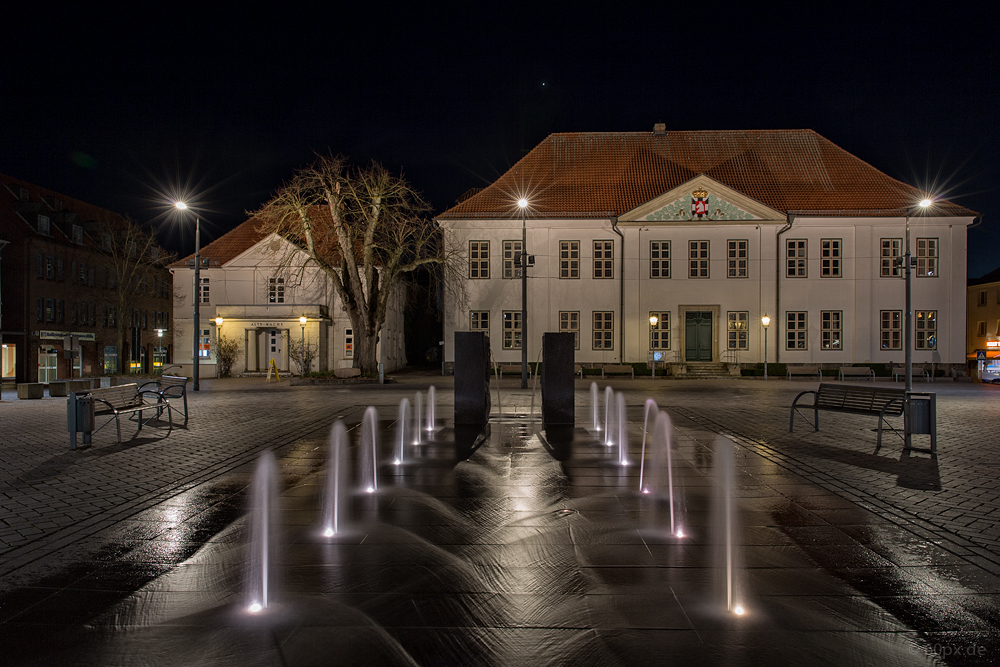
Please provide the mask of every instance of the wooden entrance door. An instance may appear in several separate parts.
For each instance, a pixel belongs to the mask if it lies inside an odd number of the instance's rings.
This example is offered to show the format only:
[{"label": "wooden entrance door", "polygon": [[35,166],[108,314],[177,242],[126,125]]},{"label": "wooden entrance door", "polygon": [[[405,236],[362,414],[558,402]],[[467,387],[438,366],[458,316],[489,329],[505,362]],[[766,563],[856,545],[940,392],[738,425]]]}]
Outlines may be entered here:
[{"label": "wooden entrance door", "polygon": [[712,361],[712,346],[713,334],[712,330],[713,322],[712,311],[688,311],[686,315],[685,334],[686,361],[692,362],[703,361]]}]

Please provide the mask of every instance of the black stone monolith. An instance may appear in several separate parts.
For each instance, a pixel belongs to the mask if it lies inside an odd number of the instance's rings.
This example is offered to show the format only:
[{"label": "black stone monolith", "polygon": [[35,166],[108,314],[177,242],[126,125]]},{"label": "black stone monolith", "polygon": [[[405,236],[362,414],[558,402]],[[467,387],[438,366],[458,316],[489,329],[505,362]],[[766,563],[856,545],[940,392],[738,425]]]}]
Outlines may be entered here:
[{"label": "black stone monolith", "polygon": [[543,362],[541,385],[543,423],[547,426],[552,425],[571,425],[575,423],[574,400],[574,333],[543,333]]},{"label": "black stone monolith", "polygon": [[454,392],[455,425],[465,425],[484,426],[488,421],[491,408],[489,390],[489,346],[487,336],[482,332],[455,332]]}]

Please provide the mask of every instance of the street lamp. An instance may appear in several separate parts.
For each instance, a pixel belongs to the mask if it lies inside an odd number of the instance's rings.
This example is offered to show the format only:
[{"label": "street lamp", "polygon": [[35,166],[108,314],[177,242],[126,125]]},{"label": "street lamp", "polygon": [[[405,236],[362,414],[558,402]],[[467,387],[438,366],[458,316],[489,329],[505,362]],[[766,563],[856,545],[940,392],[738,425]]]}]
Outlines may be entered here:
[{"label": "street lamp", "polygon": [[[198,392],[200,387],[199,383],[200,325],[200,312],[199,307],[200,303],[200,217],[196,215],[194,293],[194,302],[193,321],[194,329],[192,358],[193,364],[193,390]],[[188,209],[187,203],[178,200],[174,205],[177,209],[182,211]]]},{"label": "street lamp", "polygon": [[224,317],[218,316],[214,320],[217,328],[216,331],[216,352],[217,362],[216,367],[217,373],[217,377],[221,377],[221,367],[218,362],[218,345],[221,338],[221,328],[224,321]]},{"label": "street lamp", "polygon": [[299,321],[301,326],[302,338],[302,365],[301,374],[304,378],[305,370],[306,351],[305,344],[305,332],[304,334],[305,326],[307,321],[307,317],[303,315],[299,317]]},{"label": "street lamp", "polygon": [[764,330],[764,379],[767,380],[768,379],[767,368],[767,333],[768,327],[770,323],[770,317],[765,314],[761,319],[761,323]]},{"label": "street lamp", "polygon": [[527,297],[527,286],[526,277],[527,271],[526,226],[525,216],[528,203],[527,199],[522,197],[517,202],[522,214],[522,247],[520,260],[522,291],[521,325],[522,370],[521,368],[521,389],[527,389],[527,376],[528,360],[527,341],[528,325],[526,305]]},{"label": "street lamp", "polygon": [[[912,275],[910,241],[910,217],[917,207],[912,207],[907,210],[905,221],[905,318],[904,323],[905,329],[904,333],[905,361],[905,392],[912,392],[912,347],[913,343],[912,300]],[[926,198],[919,202],[917,206],[921,209],[926,209],[933,204],[932,199]]]},{"label": "street lamp", "polygon": [[[659,320],[655,314],[651,314],[649,317],[649,322],[651,331],[655,329]],[[651,360],[652,374],[652,378],[655,378],[655,362],[656,364],[655,357]]]}]

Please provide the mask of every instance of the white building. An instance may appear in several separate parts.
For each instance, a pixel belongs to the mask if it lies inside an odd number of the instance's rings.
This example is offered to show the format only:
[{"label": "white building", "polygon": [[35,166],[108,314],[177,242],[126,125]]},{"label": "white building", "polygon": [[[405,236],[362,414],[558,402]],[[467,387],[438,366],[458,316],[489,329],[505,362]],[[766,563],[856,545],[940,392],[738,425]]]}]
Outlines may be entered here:
[{"label": "white building", "polygon": [[521,280],[513,259],[521,251],[522,221],[517,199],[526,198],[527,253],[535,258],[528,270],[528,358],[537,361],[543,331],[577,332],[577,363],[645,363],[653,351],[664,351],[679,373],[694,362],[756,363],[764,360],[763,316],[769,316],[767,361],[793,364],[903,363],[904,282],[900,265],[909,210],[913,260],[914,362],[965,366],[966,230],[978,214],[944,200],[917,214],[912,210],[924,193],[887,176],[810,130],[667,132],[659,125],[652,133],[571,133],[551,135],[495,182],[437,217],[452,245],[466,256],[468,276],[464,298],[450,299],[445,314],[445,361],[453,362],[453,331],[484,330],[491,336],[493,354],[501,364],[521,361]]},{"label": "white building", "polygon": [[[258,232],[258,220],[250,219],[201,250],[199,319],[201,323],[199,373],[201,377],[214,377],[218,374],[215,343],[219,334],[239,341],[240,354],[232,374],[266,372],[272,362],[280,372],[299,371],[297,365],[289,360],[289,343],[294,340],[303,341],[318,351],[310,367],[313,372],[353,367],[354,336],[351,322],[332,284],[323,272],[307,261],[306,254],[280,236]],[[192,255],[168,267],[173,274],[174,296],[174,360],[189,377],[192,373],[194,260]],[[379,358],[387,373],[406,365],[403,329],[403,287],[389,308],[380,337]]]}]

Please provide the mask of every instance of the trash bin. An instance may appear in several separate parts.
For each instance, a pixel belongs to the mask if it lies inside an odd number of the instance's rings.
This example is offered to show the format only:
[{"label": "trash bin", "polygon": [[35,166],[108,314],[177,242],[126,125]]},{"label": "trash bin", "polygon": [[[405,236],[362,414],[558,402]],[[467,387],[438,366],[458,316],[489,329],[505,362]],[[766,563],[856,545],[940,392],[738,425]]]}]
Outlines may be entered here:
[{"label": "trash bin", "polygon": [[94,429],[95,419],[94,399],[87,393],[73,393],[68,394],[67,405],[67,427],[70,434],[70,449],[76,449],[76,440],[78,431],[84,433],[83,439],[85,444],[89,444],[91,440],[91,434]]},{"label": "trash bin", "polygon": [[906,392],[904,420],[905,420],[905,447],[912,450],[911,435],[930,435],[930,449],[931,453],[936,453],[936,392]]}]

